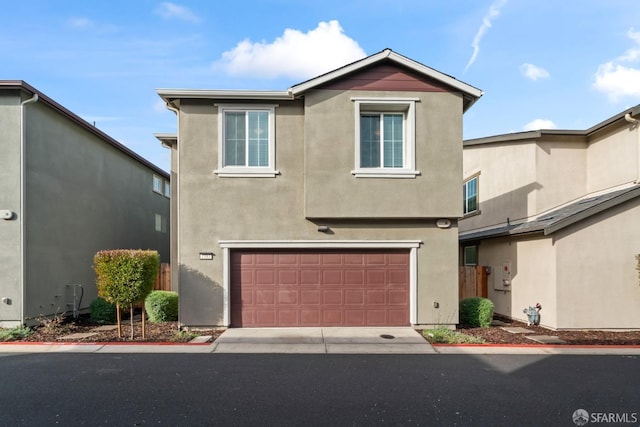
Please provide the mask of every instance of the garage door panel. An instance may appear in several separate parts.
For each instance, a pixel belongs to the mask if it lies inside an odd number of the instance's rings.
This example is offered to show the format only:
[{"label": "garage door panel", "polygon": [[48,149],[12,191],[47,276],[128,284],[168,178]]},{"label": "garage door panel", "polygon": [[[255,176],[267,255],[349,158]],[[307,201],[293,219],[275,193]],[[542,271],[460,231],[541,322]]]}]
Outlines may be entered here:
[{"label": "garage door panel", "polygon": [[336,285],[341,286],[343,283],[343,276],[341,270],[331,270],[322,272],[322,284],[326,286]]},{"label": "garage door panel", "polygon": [[343,310],[338,307],[334,308],[330,308],[326,307],[322,311],[323,326],[340,326],[344,325],[343,318]]},{"label": "garage door panel", "polygon": [[323,305],[343,305],[343,290],[324,290],[322,293],[322,301]]},{"label": "garage door panel", "polygon": [[321,301],[321,294],[320,290],[314,290],[300,289],[300,301],[302,305],[319,305]]},{"label": "garage door panel", "polygon": [[294,290],[281,290],[279,291],[278,292],[278,304],[288,304],[295,305],[299,304],[298,297],[298,291]]},{"label": "garage door panel", "polygon": [[255,293],[255,305],[274,305],[276,301],[276,296],[274,290],[266,290],[257,290]]},{"label": "garage door panel", "polygon": [[299,282],[298,271],[294,270],[279,270],[278,273],[278,285],[297,285]]},{"label": "garage door panel", "polygon": [[368,290],[366,294],[366,299],[367,305],[386,305],[386,296],[387,292],[384,290]]},{"label": "garage door panel", "polygon": [[299,326],[316,326],[321,324],[321,313],[319,309],[300,309],[300,322]]},{"label": "garage door panel", "polygon": [[344,291],[345,303],[347,305],[364,305],[365,301],[365,292],[360,289],[356,290],[352,289],[348,289]]},{"label": "garage door panel", "polygon": [[377,270],[366,270],[366,280],[369,287],[374,286],[385,286],[387,282],[386,270],[381,270],[375,269]]},{"label": "garage door panel", "polygon": [[314,270],[304,269],[300,271],[300,286],[318,286],[321,282],[321,272],[318,270]]},{"label": "garage door panel", "polygon": [[260,327],[289,326],[395,326],[409,325],[409,252],[405,250],[245,250],[231,252],[230,274],[231,326]]},{"label": "garage door panel", "polygon": [[401,289],[399,290],[389,290],[388,295],[388,305],[405,305],[406,301],[408,300],[409,296],[408,291]]}]

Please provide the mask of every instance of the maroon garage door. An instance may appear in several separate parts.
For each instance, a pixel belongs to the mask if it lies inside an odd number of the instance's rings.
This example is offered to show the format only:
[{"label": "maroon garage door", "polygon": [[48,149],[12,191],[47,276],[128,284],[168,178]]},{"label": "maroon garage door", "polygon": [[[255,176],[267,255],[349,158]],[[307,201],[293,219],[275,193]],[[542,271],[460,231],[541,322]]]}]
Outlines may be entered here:
[{"label": "maroon garage door", "polygon": [[237,327],[337,326],[409,326],[409,252],[400,250],[239,250],[231,252],[231,325]]}]

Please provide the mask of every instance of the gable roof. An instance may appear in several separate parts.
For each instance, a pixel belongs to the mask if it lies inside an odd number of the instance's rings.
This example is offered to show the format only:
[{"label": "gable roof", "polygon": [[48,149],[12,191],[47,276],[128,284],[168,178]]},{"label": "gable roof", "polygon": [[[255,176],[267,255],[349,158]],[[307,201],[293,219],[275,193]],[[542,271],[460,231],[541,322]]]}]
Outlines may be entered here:
[{"label": "gable roof", "polygon": [[630,200],[640,197],[640,184],[617,190],[591,197],[586,197],[539,216],[533,220],[521,220],[498,225],[480,230],[472,230],[460,233],[459,238],[461,242],[531,233],[541,233],[549,235],[594,215],[612,208]]},{"label": "gable roof", "polygon": [[484,93],[479,89],[397,53],[388,48],[377,53],[306,81],[295,85],[285,91],[235,90],[208,90],[186,89],[157,89],[157,93],[166,103],[176,105],[172,102],[179,99],[242,99],[285,100],[303,96],[305,92],[313,89],[332,81],[338,80],[350,74],[364,69],[378,63],[392,62],[405,67],[429,78],[436,80],[449,87],[454,91],[459,91],[463,97],[463,111],[467,111]]},{"label": "gable roof", "polygon": [[451,76],[440,72],[388,49],[383,50],[360,60],[293,86],[289,90],[294,96],[302,94],[307,91],[334,80],[339,79],[349,74],[363,69],[377,63],[388,61],[398,64],[442,83],[457,91],[462,92],[464,100],[464,106],[463,111],[465,111],[483,95],[482,91]]}]

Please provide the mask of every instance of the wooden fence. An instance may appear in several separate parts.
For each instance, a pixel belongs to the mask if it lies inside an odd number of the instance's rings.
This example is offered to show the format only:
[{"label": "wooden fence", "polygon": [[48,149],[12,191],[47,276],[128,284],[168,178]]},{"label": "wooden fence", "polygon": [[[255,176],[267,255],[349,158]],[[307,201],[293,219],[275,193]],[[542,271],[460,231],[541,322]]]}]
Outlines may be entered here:
[{"label": "wooden fence", "polygon": [[154,287],[154,290],[158,290],[171,291],[171,273],[170,264],[164,263],[160,265],[158,273]]},{"label": "wooden fence", "polygon": [[488,279],[487,268],[480,266],[463,266],[459,268],[459,299],[461,300],[468,297],[475,297],[475,296],[487,298],[488,296]]}]

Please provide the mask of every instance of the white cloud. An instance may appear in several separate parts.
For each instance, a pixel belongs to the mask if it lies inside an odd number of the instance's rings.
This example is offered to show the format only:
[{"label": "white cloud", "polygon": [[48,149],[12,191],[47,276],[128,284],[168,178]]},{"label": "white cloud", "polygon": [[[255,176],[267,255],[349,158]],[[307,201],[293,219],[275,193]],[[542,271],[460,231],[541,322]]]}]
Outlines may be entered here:
[{"label": "white cloud", "polygon": [[523,128],[524,131],[527,131],[543,129],[556,129],[557,127],[553,121],[546,119],[536,119],[526,124]]},{"label": "white cloud", "polygon": [[363,58],[366,54],[356,41],[347,36],[337,20],[333,20],[329,22],[320,22],[316,28],[305,33],[294,29],[285,29],[283,35],[277,38],[272,43],[260,42],[254,43],[247,39],[243,40],[234,48],[223,53],[222,58],[214,63],[214,68],[221,69],[229,75],[270,79],[281,77],[286,77],[298,79],[307,79]]},{"label": "white cloud", "polygon": [[499,16],[501,8],[507,3],[507,0],[496,0],[490,7],[488,12],[483,18],[482,23],[477,32],[475,36],[471,45],[473,48],[473,52],[465,68],[465,71],[474,63],[478,55],[480,48],[480,43],[485,34],[492,25],[492,21],[496,19]]},{"label": "white cloud", "polygon": [[549,72],[545,69],[529,63],[525,63],[520,66],[520,70],[522,75],[534,81],[540,79],[549,78],[550,76]]},{"label": "white cloud", "polygon": [[117,30],[116,26],[109,24],[99,24],[88,18],[84,17],[74,17],[67,20],[67,25],[74,29],[81,30],[87,30],[99,32],[104,33],[109,32],[113,32]]},{"label": "white cloud", "polygon": [[597,90],[607,94],[611,102],[617,102],[619,99],[627,97],[640,97],[640,68],[638,68],[640,61],[640,33],[630,29],[627,33],[628,38],[633,41],[636,45],[629,49],[622,55],[612,61],[599,65],[597,72],[595,73],[593,87]]},{"label": "white cloud", "polygon": [[163,18],[168,20],[171,19],[176,19],[180,20],[194,23],[198,23],[201,21],[200,17],[187,8],[170,2],[163,2],[156,8],[155,12]]}]

